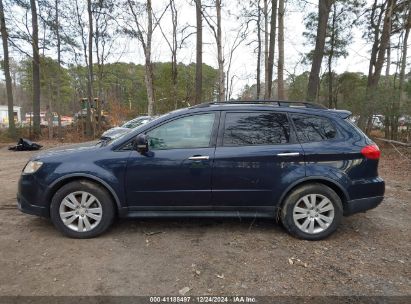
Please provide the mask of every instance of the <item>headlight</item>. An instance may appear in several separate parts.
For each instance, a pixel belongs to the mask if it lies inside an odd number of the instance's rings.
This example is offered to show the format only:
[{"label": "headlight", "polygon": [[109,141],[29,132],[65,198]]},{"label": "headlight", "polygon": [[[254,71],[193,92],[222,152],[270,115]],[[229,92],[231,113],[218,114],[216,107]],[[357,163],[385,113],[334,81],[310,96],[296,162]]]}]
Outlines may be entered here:
[{"label": "headlight", "polygon": [[29,161],[26,165],[24,169],[23,168],[23,173],[26,174],[31,174],[36,172],[43,164],[43,162],[37,161]]}]

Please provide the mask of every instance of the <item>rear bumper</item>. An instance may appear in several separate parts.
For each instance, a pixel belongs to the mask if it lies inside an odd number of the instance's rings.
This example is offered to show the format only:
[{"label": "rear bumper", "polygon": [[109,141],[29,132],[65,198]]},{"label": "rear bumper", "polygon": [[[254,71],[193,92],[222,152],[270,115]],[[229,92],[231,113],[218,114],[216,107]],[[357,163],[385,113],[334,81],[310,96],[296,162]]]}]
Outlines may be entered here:
[{"label": "rear bumper", "polygon": [[385,196],[377,196],[375,197],[370,197],[358,199],[347,201],[344,207],[344,215],[349,215],[361,212],[364,212],[370,209],[372,209],[376,207],[383,201],[384,197]]}]

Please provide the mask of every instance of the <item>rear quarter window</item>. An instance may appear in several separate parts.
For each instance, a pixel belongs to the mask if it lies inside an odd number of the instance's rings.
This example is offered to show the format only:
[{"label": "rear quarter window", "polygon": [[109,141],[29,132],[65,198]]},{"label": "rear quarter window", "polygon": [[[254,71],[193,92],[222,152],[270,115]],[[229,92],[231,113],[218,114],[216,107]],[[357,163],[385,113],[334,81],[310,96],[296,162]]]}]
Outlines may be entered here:
[{"label": "rear quarter window", "polygon": [[291,115],[296,131],[298,138],[301,142],[316,142],[335,139],[337,137],[337,133],[336,129],[334,125],[329,118],[314,115],[296,114]]}]

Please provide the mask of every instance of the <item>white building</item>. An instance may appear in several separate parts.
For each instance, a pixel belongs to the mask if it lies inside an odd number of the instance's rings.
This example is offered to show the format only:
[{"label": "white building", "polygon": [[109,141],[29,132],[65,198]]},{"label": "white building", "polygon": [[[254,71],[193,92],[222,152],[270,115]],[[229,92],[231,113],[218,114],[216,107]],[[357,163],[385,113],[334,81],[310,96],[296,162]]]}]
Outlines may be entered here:
[{"label": "white building", "polygon": [[[6,105],[0,105],[0,126],[3,127],[7,127],[9,122],[8,111],[8,106]],[[14,106],[13,109],[14,115],[14,119],[17,123],[21,122],[21,107],[17,106]]]}]

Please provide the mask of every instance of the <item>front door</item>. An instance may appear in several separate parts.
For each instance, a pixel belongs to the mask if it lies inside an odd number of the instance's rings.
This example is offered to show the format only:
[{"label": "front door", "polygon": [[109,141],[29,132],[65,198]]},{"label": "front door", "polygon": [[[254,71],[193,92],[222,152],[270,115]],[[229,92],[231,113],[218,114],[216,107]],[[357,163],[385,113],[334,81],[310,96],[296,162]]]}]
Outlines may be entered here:
[{"label": "front door", "polygon": [[219,139],[215,154],[212,181],[212,202],[215,209],[220,210],[241,210],[272,209],[278,202],[286,187],[296,180],[305,176],[304,156],[302,148],[291,131],[290,124],[286,113],[270,111],[240,112],[225,112],[225,117],[222,121],[219,132]]},{"label": "front door", "polygon": [[211,194],[211,179],[212,165],[215,149],[215,134],[218,128],[219,113],[213,112],[180,117],[164,123],[151,129],[146,133],[149,138],[149,151],[143,155],[133,150],[127,164],[126,179],[126,192],[128,204],[131,210],[190,210],[210,206]]}]

